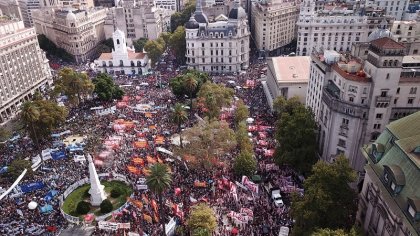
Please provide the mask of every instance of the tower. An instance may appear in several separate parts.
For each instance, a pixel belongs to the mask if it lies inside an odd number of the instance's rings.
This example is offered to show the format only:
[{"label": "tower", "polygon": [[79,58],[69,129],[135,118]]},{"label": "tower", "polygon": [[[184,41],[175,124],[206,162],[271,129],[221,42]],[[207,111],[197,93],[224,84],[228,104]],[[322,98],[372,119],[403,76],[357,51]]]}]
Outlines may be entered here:
[{"label": "tower", "polygon": [[118,29],[113,33],[113,35],[114,51],[117,53],[126,53],[127,51],[126,40],[124,32]]},{"label": "tower", "polygon": [[88,158],[89,166],[89,176],[91,187],[89,191],[89,192],[91,199],[91,205],[94,206],[99,206],[106,197],[104,190],[104,186],[100,184],[99,178],[90,154],[87,155]]}]

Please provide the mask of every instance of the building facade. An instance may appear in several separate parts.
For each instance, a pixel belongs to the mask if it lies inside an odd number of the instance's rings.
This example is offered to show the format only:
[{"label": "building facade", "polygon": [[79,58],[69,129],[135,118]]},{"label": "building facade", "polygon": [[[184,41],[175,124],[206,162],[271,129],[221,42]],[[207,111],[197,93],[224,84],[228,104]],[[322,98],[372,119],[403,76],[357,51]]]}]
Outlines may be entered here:
[{"label": "building facade", "polygon": [[277,54],[281,52],[280,48],[281,48],[293,42],[292,41],[296,39],[297,32],[296,31],[296,25],[300,10],[300,6],[297,1],[270,0],[268,1],[256,1],[252,3],[251,12],[251,27],[252,35],[258,50],[268,52],[277,51]]},{"label": "building facade", "polygon": [[363,147],[361,151],[367,162],[365,169],[366,172],[362,190],[360,194],[358,211],[356,221],[363,228],[367,235],[378,236],[395,236],[420,235],[420,125],[420,111],[411,115],[391,123],[386,127],[379,137],[370,144]]},{"label": "building facade", "polygon": [[273,109],[273,103],[276,98],[282,96],[287,99],[294,97],[298,97],[301,103],[305,104],[306,92],[309,79],[310,61],[310,56],[297,56],[295,57],[272,57],[267,59],[267,75],[266,80],[262,82],[269,106]]},{"label": "building facade", "polygon": [[23,22],[24,20],[25,27],[33,27],[34,23],[33,25],[32,12],[35,10],[41,8],[41,4],[40,0],[19,0],[19,5],[21,10],[22,18]]},{"label": "building facade", "polygon": [[117,29],[113,35],[114,48],[111,53],[102,53],[98,59],[95,62],[96,71],[99,72],[111,74],[123,74],[132,75],[139,74],[141,75],[148,72],[149,67],[148,58],[146,53],[136,53],[134,48],[130,48],[125,44],[127,44],[125,35],[122,31]]},{"label": "building facade", "polygon": [[348,157],[353,168],[362,173],[365,160],[358,150],[363,144],[376,139],[380,133],[389,122],[410,114],[420,109],[420,97],[417,90],[420,85],[420,75],[416,70],[420,69],[420,57],[406,56],[406,50],[404,46],[390,38],[384,37],[375,39],[368,44],[366,60],[361,59],[350,54],[341,54],[334,51],[324,51],[324,53],[313,53],[312,58],[310,76],[305,104],[313,110],[319,126],[319,154],[322,159],[328,162],[334,161],[337,155],[343,153]]},{"label": "building facade", "polygon": [[132,45],[132,41],[140,38],[157,39],[162,32],[167,32],[170,27],[170,14],[169,10],[160,9],[150,4],[139,4],[136,2],[124,2],[120,1],[118,6],[110,8],[106,18],[104,27],[105,31],[105,38],[111,38],[114,32],[118,29],[124,32],[127,36],[128,45]]},{"label": "building facade", "polygon": [[393,0],[367,0],[365,4],[371,7],[384,9],[387,15],[391,16],[396,20],[402,20],[404,13],[406,10],[410,1],[411,0],[399,0],[397,1]]},{"label": "building facade", "polygon": [[21,10],[19,4],[17,0],[0,0],[0,15],[7,16],[14,19],[18,19],[23,20],[22,13],[21,15]]},{"label": "building facade", "polygon": [[195,13],[185,25],[186,31],[186,55],[188,68],[209,72],[220,73],[239,72],[240,70],[247,69],[249,65],[249,39],[250,33],[248,27],[247,16],[244,9],[240,6],[238,0],[229,13],[228,17],[222,15],[216,18],[214,22],[209,22],[206,15],[203,13],[200,0],[197,0],[197,4]]},{"label": "building facade", "polygon": [[37,34],[33,28],[25,28],[23,21],[6,21],[2,20],[0,23],[0,109],[0,123],[3,123],[12,118],[19,112],[21,104],[30,99],[36,90],[48,87],[52,82],[51,71],[44,52],[40,49],[37,38]]},{"label": "building facade", "polygon": [[42,8],[33,12],[33,17],[35,29],[38,34],[43,34],[50,40],[55,43],[58,47],[62,48],[72,55],[73,55],[77,63],[84,62],[92,58],[97,54],[96,49],[99,43],[105,40],[104,23],[107,11],[107,9],[101,8],[91,8],[87,10],[66,9]]}]

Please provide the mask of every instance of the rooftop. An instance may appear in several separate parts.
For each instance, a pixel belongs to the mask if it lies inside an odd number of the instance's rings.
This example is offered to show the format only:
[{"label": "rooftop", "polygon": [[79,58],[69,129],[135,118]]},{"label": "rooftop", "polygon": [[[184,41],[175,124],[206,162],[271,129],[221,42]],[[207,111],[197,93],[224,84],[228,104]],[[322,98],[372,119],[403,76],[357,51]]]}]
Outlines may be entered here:
[{"label": "rooftop", "polygon": [[297,56],[295,57],[274,57],[269,61],[270,65],[269,68],[274,70],[272,73],[275,75],[278,83],[307,83],[309,79],[310,69],[310,56]]},{"label": "rooftop", "polygon": [[405,47],[403,44],[399,43],[392,39],[387,37],[383,37],[372,41],[371,42],[372,45],[378,47],[378,48],[387,49],[405,49]]},{"label": "rooftop", "polygon": [[[128,58],[129,60],[133,60],[138,59],[136,60],[143,59],[145,55],[145,53],[138,53],[128,50]],[[101,60],[111,60],[113,59],[112,54],[113,53],[102,53],[98,59]]]}]

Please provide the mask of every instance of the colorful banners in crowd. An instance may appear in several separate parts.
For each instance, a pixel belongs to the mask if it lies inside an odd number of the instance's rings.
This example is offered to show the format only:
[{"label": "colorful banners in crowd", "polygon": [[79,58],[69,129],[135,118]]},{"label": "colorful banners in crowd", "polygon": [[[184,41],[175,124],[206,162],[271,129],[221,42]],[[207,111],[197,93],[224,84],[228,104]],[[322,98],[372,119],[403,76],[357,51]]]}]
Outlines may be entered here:
[{"label": "colorful banners in crowd", "polygon": [[251,191],[258,194],[258,185],[249,180],[250,179],[246,176],[242,176],[242,184],[246,187]]}]

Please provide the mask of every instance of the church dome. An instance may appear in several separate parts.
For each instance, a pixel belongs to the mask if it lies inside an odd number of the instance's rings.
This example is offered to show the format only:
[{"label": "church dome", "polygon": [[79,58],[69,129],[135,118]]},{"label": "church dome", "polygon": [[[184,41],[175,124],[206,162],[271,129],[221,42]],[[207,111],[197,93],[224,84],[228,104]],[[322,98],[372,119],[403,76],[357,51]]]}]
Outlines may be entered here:
[{"label": "church dome", "polygon": [[247,18],[247,15],[243,7],[241,7],[239,1],[237,0],[235,0],[234,5],[234,6],[229,13],[228,18],[231,19],[242,19]]},{"label": "church dome", "polygon": [[185,28],[188,29],[197,29],[199,28],[199,24],[194,17],[195,16],[191,16],[189,21],[185,24]]},{"label": "church dome", "polygon": [[207,17],[204,13],[202,9],[201,0],[196,0],[196,9],[194,15],[195,20],[199,23],[208,23],[208,21]]}]

